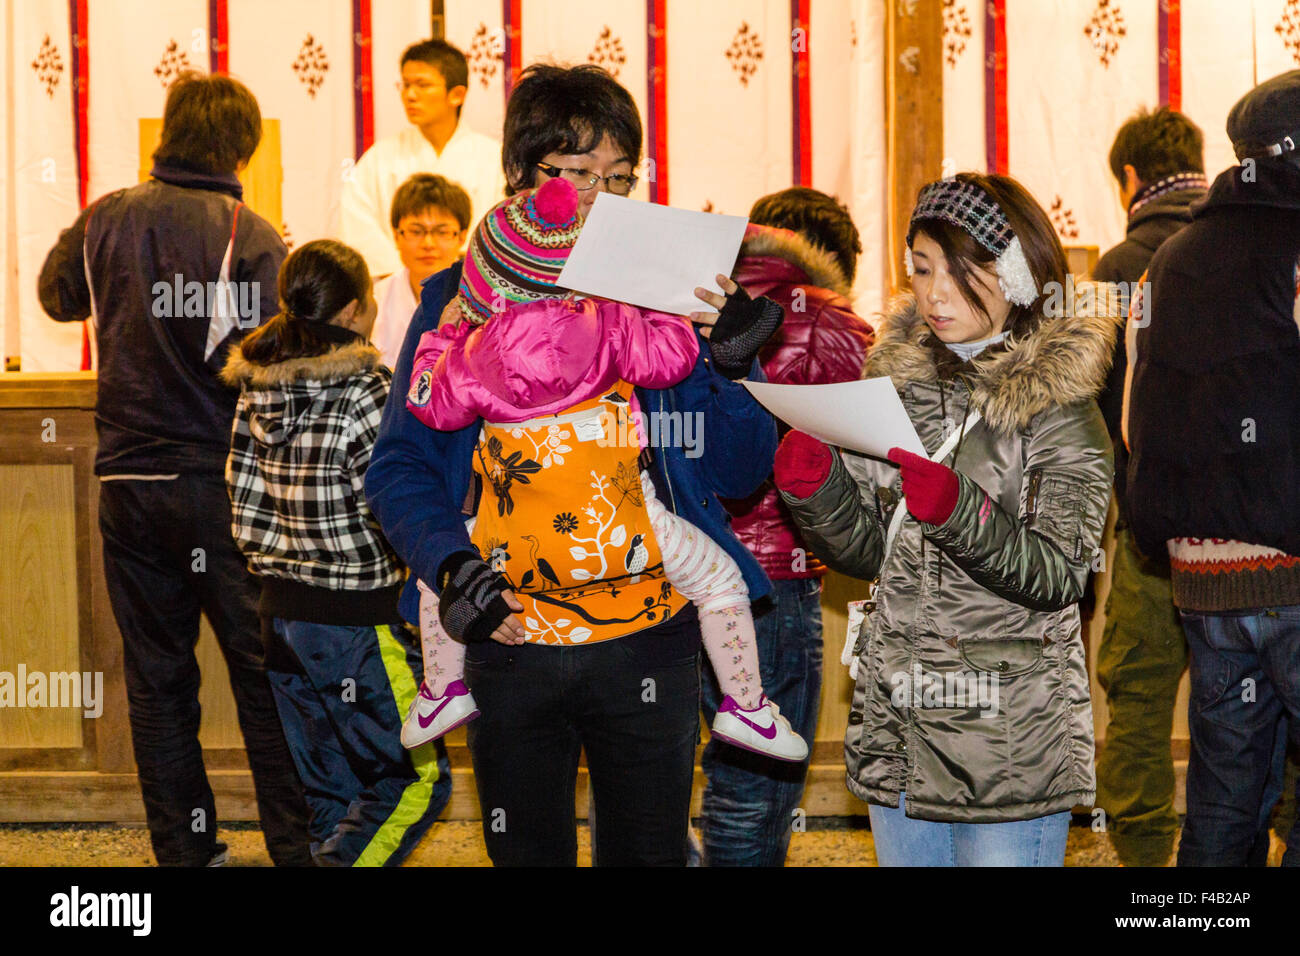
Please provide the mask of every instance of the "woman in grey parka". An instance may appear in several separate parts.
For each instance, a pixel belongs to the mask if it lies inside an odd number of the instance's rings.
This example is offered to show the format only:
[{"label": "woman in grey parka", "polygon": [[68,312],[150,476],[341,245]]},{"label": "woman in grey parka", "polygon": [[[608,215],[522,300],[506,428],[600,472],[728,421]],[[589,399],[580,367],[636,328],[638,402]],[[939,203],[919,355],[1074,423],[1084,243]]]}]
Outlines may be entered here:
[{"label": "woman in grey parka", "polygon": [[878,327],[863,377],[890,376],[930,458],[893,448],[887,461],[829,447],[798,431],[788,434],[776,456],[776,481],[812,551],[840,572],[876,582],[873,609],[855,644],[857,677],[846,739],[848,789],[868,802],[878,858],[883,865],[1062,865],[1071,807],[1092,804],[1095,789],[1092,714],[1077,605],[1100,543],[1111,490],[1112,448],[1094,397],[1104,381],[1119,320],[1109,295],[1067,283],[1065,255],[1048,217],[1023,187],[1008,177],[963,174],[922,188],[909,228],[907,260],[913,295],[900,297]]}]

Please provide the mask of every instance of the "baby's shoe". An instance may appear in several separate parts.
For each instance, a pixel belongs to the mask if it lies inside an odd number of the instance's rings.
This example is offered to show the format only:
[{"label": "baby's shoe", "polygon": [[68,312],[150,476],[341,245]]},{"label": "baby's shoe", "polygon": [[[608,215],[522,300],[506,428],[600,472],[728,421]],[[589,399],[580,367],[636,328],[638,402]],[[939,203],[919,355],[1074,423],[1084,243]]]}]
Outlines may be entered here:
[{"label": "baby's shoe", "polygon": [[719,708],[711,729],[713,736],[739,747],[784,761],[799,762],[808,757],[808,747],[803,738],[792,729],[787,719],[781,715],[776,703],[763,696],[758,707],[752,710],[744,710],[733,697],[727,694]]},{"label": "baby's shoe", "polygon": [[441,697],[433,698],[426,683],[422,682],[402,727],[400,742],[405,748],[411,749],[444,735],[453,729],[478,716],[480,712],[470,691],[462,681],[457,680],[450,683]]}]

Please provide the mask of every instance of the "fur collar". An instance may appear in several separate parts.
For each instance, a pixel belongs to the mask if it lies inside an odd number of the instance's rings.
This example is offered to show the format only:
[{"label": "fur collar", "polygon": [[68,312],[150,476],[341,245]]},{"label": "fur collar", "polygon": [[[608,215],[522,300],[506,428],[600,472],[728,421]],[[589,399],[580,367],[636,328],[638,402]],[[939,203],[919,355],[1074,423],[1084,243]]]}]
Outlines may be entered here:
[{"label": "fur collar", "polygon": [[271,365],[258,365],[247,361],[238,346],[234,347],[221,373],[222,380],[232,386],[246,385],[250,389],[267,389],[303,381],[332,382],[345,379],[359,372],[372,370],[379,365],[381,358],[379,350],[370,342],[358,338],[354,341],[336,345],[322,355],[291,359]]},{"label": "fur collar", "polygon": [[801,269],[807,276],[812,285],[832,291],[846,298],[851,297],[851,286],[834,254],[812,243],[797,233],[785,229],[764,228],[752,230],[743,241],[740,256],[770,256],[780,258]]},{"label": "fur collar", "polygon": [[[1093,289],[1095,308],[1079,308],[1076,313],[1045,320],[1034,332],[1021,339],[1008,338],[1002,347],[977,356],[968,366],[974,404],[994,432],[1007,433],[1026,427],[1037,414],[1052,406],[1067,405],[1095,397],[1103,385],[1113,357],[1114,339],[1123,320],[1116,289],[1108,295],[1101,283],[1078,283],[1075,287],[1076,302],[1087,286]],[[875,341],[864,366],[864,377],[890,376],[898,388],[909,382],[936,383],[939,378],[934,349],[946,347],[937,344],[916,308],[914,297],[910,293],[894,298],[875,331]]]}]

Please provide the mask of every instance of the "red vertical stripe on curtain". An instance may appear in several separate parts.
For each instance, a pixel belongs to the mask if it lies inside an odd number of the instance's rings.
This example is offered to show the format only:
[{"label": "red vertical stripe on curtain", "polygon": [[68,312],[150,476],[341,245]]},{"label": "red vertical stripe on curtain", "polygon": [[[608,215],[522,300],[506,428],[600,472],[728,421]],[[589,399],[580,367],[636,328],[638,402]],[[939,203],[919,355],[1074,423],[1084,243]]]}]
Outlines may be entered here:
[{"label": "red vertical stripe on curtain", "polygon": [[209,0],[210,73],[228,73],[229,26],[228,13],[228,0]]},{"label": "red vertical stripe on curtain", "polygon": [[355,158],[359,160],[364,152],[374,143],[374,113],[371,8],[371,0],[352,0],[354,96],[354,146]]},{"label": "red vertical stripe on curtain", "polygon": [[[72,53],[71,67],[74,120],[74,137],[79,207],[83,210],[87,204],[89,166],[88,161],[88,114],[89,68],[88,17],[87,0],[69,0],[69,15]],[[92,366],[92,353],[89,330],[83,322],[82,349],[80,365],[81,370],[89,370]]]},{"label": "red vertical stripe on curtain", "polygon": [[1007,66],[1006,19],[1006,0],[986,0],[985,62],[986,138],[986,172],[1005,175],[1008,171]]},{"label": "red vertical stripe on curtain", "polygon": [[812,186],[812,145],[810,80],[810,10],[811,0],[791,0],[792,72],[792,138],[793,158],[792,169],[794,186]]},{"label": "red vertical stripe on curtain", "polygon": [[522,47],[521,36],[522,21],[521,10],[521,0],[503,0],[503,34],[504,38],[503,57],[503,83],[504,97],[508,99],[521,69],[521,51]]},{"label": "red vertical stripe on curtain", "polygon": [[1181,112],[1181,0],[1158,0],[1158,37],[1159,89],[1160,103]]},{"label": "red vertical stripe on curtain", "polygon": [[666,0],[647,0],[647,76],[648,112],[647,133],[649,168],[649,193],[651,202],[668,205],[667,118],[667,81]]}]

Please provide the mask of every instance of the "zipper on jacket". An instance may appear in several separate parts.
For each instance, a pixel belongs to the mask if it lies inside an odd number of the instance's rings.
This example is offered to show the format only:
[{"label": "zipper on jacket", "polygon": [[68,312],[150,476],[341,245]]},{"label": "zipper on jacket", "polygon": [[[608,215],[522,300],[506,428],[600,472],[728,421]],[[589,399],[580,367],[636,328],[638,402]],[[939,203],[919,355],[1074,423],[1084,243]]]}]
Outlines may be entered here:
[{"label": "zipper on jacket", "polygon": [[1026,499],[1026,525],[1031,524],[1036,514],[1037,499],[1042,477],[1042,469],[1035,469],[1029,473],[1029,481]]},{"label": "zipper on jacket", "polygon": [[[660,459],[666,486],[669,494],[671,511],[676,515],[678,512],[675,502],[675,497],[668,468],[667,455],[661,446],[660,453]],[[661,416],[660,421],[662,422],[666,420],[663,416],[664,392],[660,392],[659,412]],[[672,404],[675,412],[675,400]]]}]

